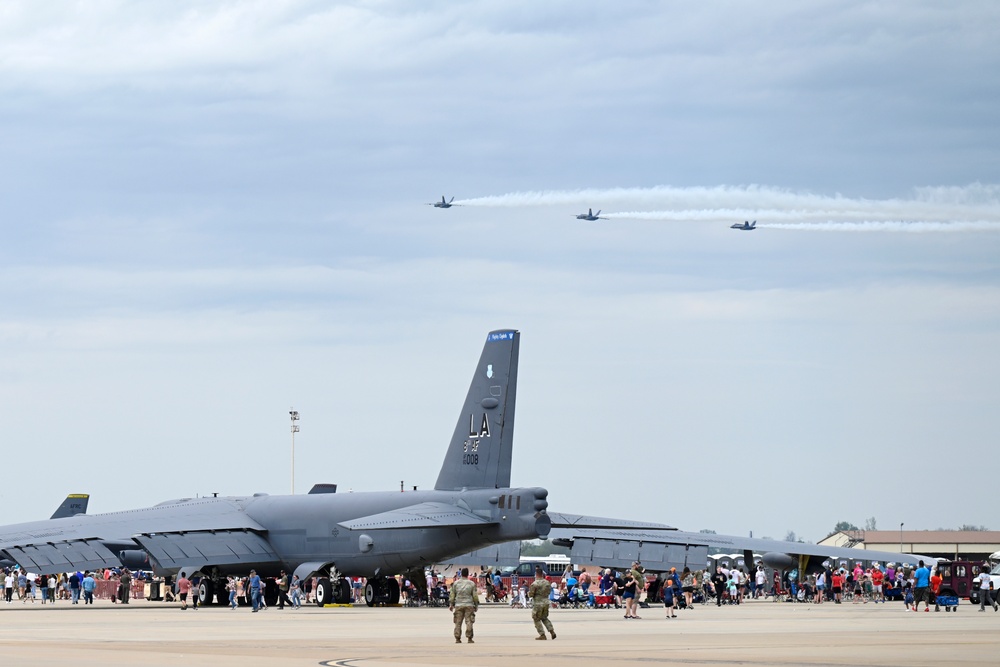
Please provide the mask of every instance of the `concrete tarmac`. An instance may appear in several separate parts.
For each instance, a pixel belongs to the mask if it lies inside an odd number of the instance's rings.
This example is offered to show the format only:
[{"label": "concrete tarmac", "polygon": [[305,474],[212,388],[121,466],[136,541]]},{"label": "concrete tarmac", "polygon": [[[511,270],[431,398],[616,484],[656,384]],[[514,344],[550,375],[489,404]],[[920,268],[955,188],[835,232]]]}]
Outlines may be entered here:
[{"label": "concrete tarmac", "polygon": [[957,613],[907,612],[901,604],[800,604],[752,601],[736,607],[699,606],[667,621],[662,605],[640,610],[641,620],[625,620],[620,610],[552,610],[557,639],[537,642],[529,611],[498,606],[481,606],[475,626],[475,644],[454,644],[451,615],[445,608],[355,608],[321,609],[308,605],[299,610],[270,608],[254,615],[248,608],[211,607],[182,611],[178,604],[135,600],[127,606],[100,600],[93,605],[0,603],[0,657],[5,664],[74,667],[129,665],[159,666],[198,665],[217,667],[251,667],[259,665],[332,665],[359,667],[451,665],[576,667],[644,663],[710,666],[715,665],[907,665],[1000,665],[1000,612],[981,612],[963,600]]}]

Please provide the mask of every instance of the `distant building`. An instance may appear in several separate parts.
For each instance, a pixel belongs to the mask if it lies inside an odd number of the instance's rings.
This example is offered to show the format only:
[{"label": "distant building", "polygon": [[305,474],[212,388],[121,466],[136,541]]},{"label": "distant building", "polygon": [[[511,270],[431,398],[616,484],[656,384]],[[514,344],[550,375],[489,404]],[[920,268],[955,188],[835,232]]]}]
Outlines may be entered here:
[{"label": "distant building", "polygon": [[987,560],[991,554],[1000,550],[1000,531],[909,531],[877,530],[871,531],[836,531],[819,542],[821,545],[918,554],[953,560]]}]

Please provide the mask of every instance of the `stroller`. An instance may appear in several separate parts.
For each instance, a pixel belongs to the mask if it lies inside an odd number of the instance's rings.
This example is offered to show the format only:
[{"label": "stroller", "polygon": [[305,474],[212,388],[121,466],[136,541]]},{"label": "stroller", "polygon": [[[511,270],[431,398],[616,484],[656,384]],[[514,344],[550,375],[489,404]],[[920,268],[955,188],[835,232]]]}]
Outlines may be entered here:
[{"label": "stroller", "polygon": [[429,602],[430,606],[448,606],[449,602],[449,593],[447,587],[442,583],[440,583],[428,591]]},{"label": "stroller", "polygon": [[503,585],[497,586],[491,581],[489,579],[485,582],[486,596],[486,602],[505,602],[507,598],[507,592]]}]

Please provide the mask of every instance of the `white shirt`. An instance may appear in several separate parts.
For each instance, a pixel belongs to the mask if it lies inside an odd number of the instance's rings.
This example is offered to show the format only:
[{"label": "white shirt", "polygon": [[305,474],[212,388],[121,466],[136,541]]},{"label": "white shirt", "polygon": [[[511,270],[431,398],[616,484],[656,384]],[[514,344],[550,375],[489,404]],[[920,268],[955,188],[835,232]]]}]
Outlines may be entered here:
[{"label": "white shirt", "polygon": [[978,579],[980,583],[980,590],[984,590],[988,591],[991,579],[990,574],[984,571],[979,575]]}]

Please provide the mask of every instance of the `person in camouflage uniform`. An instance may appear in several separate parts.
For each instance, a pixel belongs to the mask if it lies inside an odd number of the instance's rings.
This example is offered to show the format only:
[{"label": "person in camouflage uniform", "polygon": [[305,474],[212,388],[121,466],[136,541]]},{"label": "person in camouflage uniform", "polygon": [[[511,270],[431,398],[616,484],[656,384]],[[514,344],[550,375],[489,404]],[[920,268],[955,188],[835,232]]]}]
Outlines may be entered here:
[{"label": "person in camouflage uniform", "polygon": [[465,621],[467,643],[474,643],[473,636],[473,627],[475,620],[475,614],[478,608],[479,602],[476,584],[468,578],[468,568],[462,568],[460,579],[454,582],[449,593],[449,610],[453,612],[454,624],[454,634],[456,643],[461,643],[462,625]]},{"label": "person in camouflage uniform", "polygon": [[547,629],[553,640],[557,638],[553,626],[549,619],[551,584],[545,577],[541,568],[535,568],[535,578],[528,590],[528,596],[532,602],[532,619],[539,635],[536,640],[546,640],[545,630]]}]

